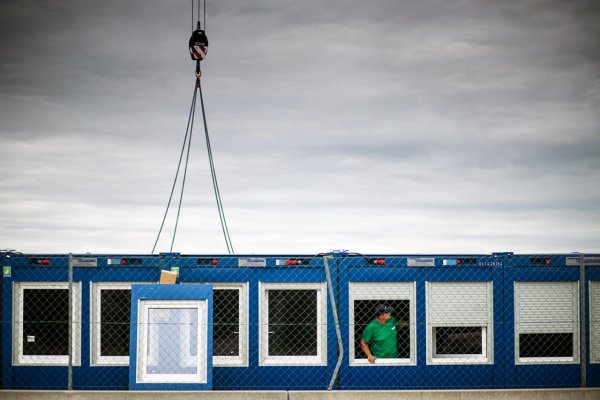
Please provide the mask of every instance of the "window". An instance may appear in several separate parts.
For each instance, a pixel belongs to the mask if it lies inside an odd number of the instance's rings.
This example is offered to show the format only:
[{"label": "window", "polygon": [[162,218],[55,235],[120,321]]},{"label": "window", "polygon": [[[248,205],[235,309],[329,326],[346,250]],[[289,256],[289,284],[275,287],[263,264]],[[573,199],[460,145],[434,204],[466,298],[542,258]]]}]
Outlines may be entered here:
[{"label": "window", "polygon": [[600,363],[600,281],[589,281],[590,305],[589,317],[590,323],[590,339],[591,343],[590,350],[590,363]]},{"label": "window", "polygon": [[579,359],[579,305],[578,282],[515,282],[514,288],[515,322],[515,360],[516,364],[539,363],[549,364],[564,363],[577,363]]},{"label": "window", "polygon": [[[350,365],[376,366],[391,365],[416,365],[415,342],[416,323],[415,286],[415,282],[386,282],[374,283],[350,282],[349,287],[349,321],[350,337],[354,339],[350,346]],[[379,303],[394,308],[392,316],[398,323],[397,329],[396,344],[398,358],[380,358],[373,364],[368,362],[367,358],[360,346],[362,334],[368,323],[374,319],[374,309]]]},{"label": "window", "polygon": [[259,333],[260,337],[259,358],[259,365],[326,365],[326,358],[327,304],[325,283],[260,283],[259,295],[260,309],[260,320]]},{"label": "window", "polygon": [[464,364],[493,363],[493,315],[492,282],[427,282],[426,287],[427,309],[427,346],[428,364]]},{"label": "window", "polygon": [[140,300],[138,313],[137,346],[137,360],[136,383],[207,383],[207,367],[206,358],[207,344],[207,300]]},{"label": "window", "polygon": [[[62,282],[38,282],[32,283],[18,282],[14,284],[13,337],[13,365],[69,365],[69,284]],[[80,283],[73,283],[73,288],[71,306],[71,321],[72,341],[71,345],[72,365],[80,365],[81,288]]]},{"label": "window", "polygon": [[484,353],[485,342],[484,337],[486,330],[479,327],[434,327],[434,332],[433,337],[435,341],[434,349],[437,356],[470,355],[479,355]]},{"label": "window", "polygon": [[248,366],[248,283],[213,283],[213,366],[217,367],[234,366]]},{"label": "window", "polygon": [[92,365],[129,365],[130,325],[131,299],[131,283],[92,283],[91,340],[91,359]]},{"label": "window", "polygon": [[248,283],[224,283],[206,282],[213,285],[213,367],[248,367],[248,362],[249,307],[248,288]]}]

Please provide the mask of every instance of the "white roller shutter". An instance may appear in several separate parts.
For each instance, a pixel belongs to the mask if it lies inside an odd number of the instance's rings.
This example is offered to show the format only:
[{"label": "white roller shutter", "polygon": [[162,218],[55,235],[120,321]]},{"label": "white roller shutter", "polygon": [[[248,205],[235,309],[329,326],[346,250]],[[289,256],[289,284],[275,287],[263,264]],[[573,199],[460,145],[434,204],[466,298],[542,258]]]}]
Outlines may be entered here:
[{"label": "white roller shutter", "polygon": [[600,363],[600,281],[589,281],[590,299],[590,313],[589,317],[590,321],[590,330],[591,348],[590,359],[591,363]]},{"label": "white roller shutter", "polygon": [[485,326],[492,321],[492,282],[427,282],[427,307],[428,323],[432,326]]},{"label": "white roller shutter", "polygon": [[354,300],[411,300],[413,292],[413,282],[370,282],[366,283],[360,282],[350,282],[350,292]]},{"label": "white roller shutter", "polygon": [[515,282],[515,324],[520,334],[527,333],[541,334],[548,333],[576,333],[578,329],[578,282]]}]

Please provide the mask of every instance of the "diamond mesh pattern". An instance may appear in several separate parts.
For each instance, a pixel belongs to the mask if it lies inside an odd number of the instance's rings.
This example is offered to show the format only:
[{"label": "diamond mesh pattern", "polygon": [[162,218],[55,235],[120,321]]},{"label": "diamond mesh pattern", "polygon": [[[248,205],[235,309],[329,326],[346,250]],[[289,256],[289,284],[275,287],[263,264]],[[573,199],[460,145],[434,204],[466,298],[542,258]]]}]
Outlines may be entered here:
[{"label": "diamond mesh pattern", "polygon": [[573,337],[573,333],[557,333],[553,334],[519,334],[519,356],[523,358],[549,358],[574,357]]},{"label": "diamond mesh pattern", "polygon": [[68,319],[69,308],[68,304],[69,294],[67,289],[24,289],[23,294],[23,355],[68,355]]},{"label": "diamond mesh pattern", "polygon": [[483,354],[482,335],[482,331],[486,328],[476,327],[434,327],[435,343],[435,353],[438,355],[478,355]]},{"label": "diamond mesh pattern", "polygon": [[213,355],[218,356],[237,356],[240,354],[239,341],[240,335],[239,331],[240,317],[240,299],[239,290],[233,289],[216,289],[213,293],[213,299],[214,303],[213,308]]},{"label": "diamond mesh pattern", "polygon": [[269,316],[268,321],[269,337],[268,350],[270,356],[306,356],[317,355],[317,290],[269,290],[268,297]]},{"label": "diamond mesh pattern", "polygon": [[[72,354],[73,390],[128,390],[131,318],[131,283],[157,283],[161,270],[179,268],[178,284],[213,283],[212,374],[214,390],[283,390],[326,389],[332,376],[338,355],[333,309],[339,316],[344,357],[333,389],[382,389],[575,387],[581,384],[582,360],[587,362],[587,380],[598,387],[597,368],[600,351],[600,268],[596,264],[587,268],[582,292],[581,255],[399,256],[366,257],[354,254],[337,254],[329,261],[335,309],[332,304],[321,257],[263,257],[245,257],[194,256],[93,256],[97,265],[73,267]],[[69,255],[12,255],[10,261],[2,252],[2,266],[11,266],[10,276],[3,277],[2,389],[67,389],[68,385],[69,335]],[[151,343],[158,343],[166,337],[177,338],[164,347],[169,357],[154,348],[149,354],[165,363],[149,365],[157,376],[163,371],[194,369],[193,360],[203,355],[191,340],[202,328],[195,330],[185,318],[158,322]],[[392,316],[397,322],[395,341],[398,358],[370,363],[359,343],[366,326],[375,318],[374,309],[381,304],[393,308]]]},{"label": "diamond mesh pattern", "polygon": [[131,291],[119,289],[105,289],[101,291],[101,319],[100,323],[101,341],[101,356],[129,356],[130,332]]},{"label": "diamond mesh pattern", "polygon": [[360,347],[361,337],[366,327],[375,317],[374,311],[378,304],[383,304],[393,308],[392,316],[398,323],[396,342],[396,346],[399,358],[410,358],[410,332],[409,328],[410,320],[410,300],[354,300],[354,334],[355,358],[360,359],[367,359],[366,355]]}]

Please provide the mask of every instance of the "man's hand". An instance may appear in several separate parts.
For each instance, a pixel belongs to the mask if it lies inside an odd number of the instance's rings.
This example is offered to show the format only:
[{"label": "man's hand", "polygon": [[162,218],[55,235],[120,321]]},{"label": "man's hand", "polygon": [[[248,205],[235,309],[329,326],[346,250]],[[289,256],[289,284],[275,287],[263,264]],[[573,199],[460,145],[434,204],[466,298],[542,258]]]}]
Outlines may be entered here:
[{"label": "man's hand", "polygon": [[368,345],[363,339],[361,339],[360,346],[363,351],[368,358],[369,363],[375,363],[376,357],[372,355],[372,354]]}]

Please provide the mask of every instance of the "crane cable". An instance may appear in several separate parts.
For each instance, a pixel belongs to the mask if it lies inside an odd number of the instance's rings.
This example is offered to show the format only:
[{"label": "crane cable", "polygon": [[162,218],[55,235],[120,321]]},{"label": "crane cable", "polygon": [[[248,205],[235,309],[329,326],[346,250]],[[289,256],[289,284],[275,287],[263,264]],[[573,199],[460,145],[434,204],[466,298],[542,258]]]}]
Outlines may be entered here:
[{"label": "crane cable", "polygon": [[[181,189],[173,234],[171,242],[170,251],[172,252],[175,240],[178,225],[185,186],[192,136],[193,127],[197,102],[197,94],[200,93],[200,101],[203,119],[204,127],[211,177],[221,225],[228,253],[233,255],[234,251],[226,220],[218,183],[210,141],[203,98],[200,77],[201,77],[200,62],[206,54],[206,50],[208,43],[204,31],[200,30],[200,5],[198,0],[198,14],[197,31],[194,31],[191,41],[195,38],[202,41],[202,46],[203,54],[199,51],[194,52],[190,43],[190,51],[192,58],[196,60],[196,79],[189,116],[183,143],[175,176],[171,191],[164,215],[151,254],[153,254],[160,238],[172,201],[180,171],[184,153],[186,153]],[[206,23],[206,1],[204,1],[204,23]],[[197,32],[201,32],[200,39],[196,36]],[[192,1],[192,16],[193,14],[193,0]]]},{"label": "crane cable", "polygon": [[[189,156],[188,136],[190,144],[191,142],[192,129],[195,115],[196,98],[197,92],[196,87],[194,87],[194,91],[185,134],[177,168],[171,191],[163,217],[151,254],[153,254],[156,248],[166,220],[176,186],[186,146],[188,149],[188,156]],[[183,192],[185,185],[185,181],[183,181],[178,208],[177,218],[179,217]],[[177,219],[171,244],[171,252],[174,242],[178,221]],[[187,164],[188,158],[186,156],[186,163],[184,168],[187,172]]]},{"label": "crane cable", "polygon": [[197,78],[197,86],[199,94],[204,125],[205,135],[206,142],[213,187],[221,224],[227,248],[229,254],[233,254],[234,251],[226,220],[221,197],[214,163],[208,130],[203,98],[201,86],[200,82],[200,78]]}]

